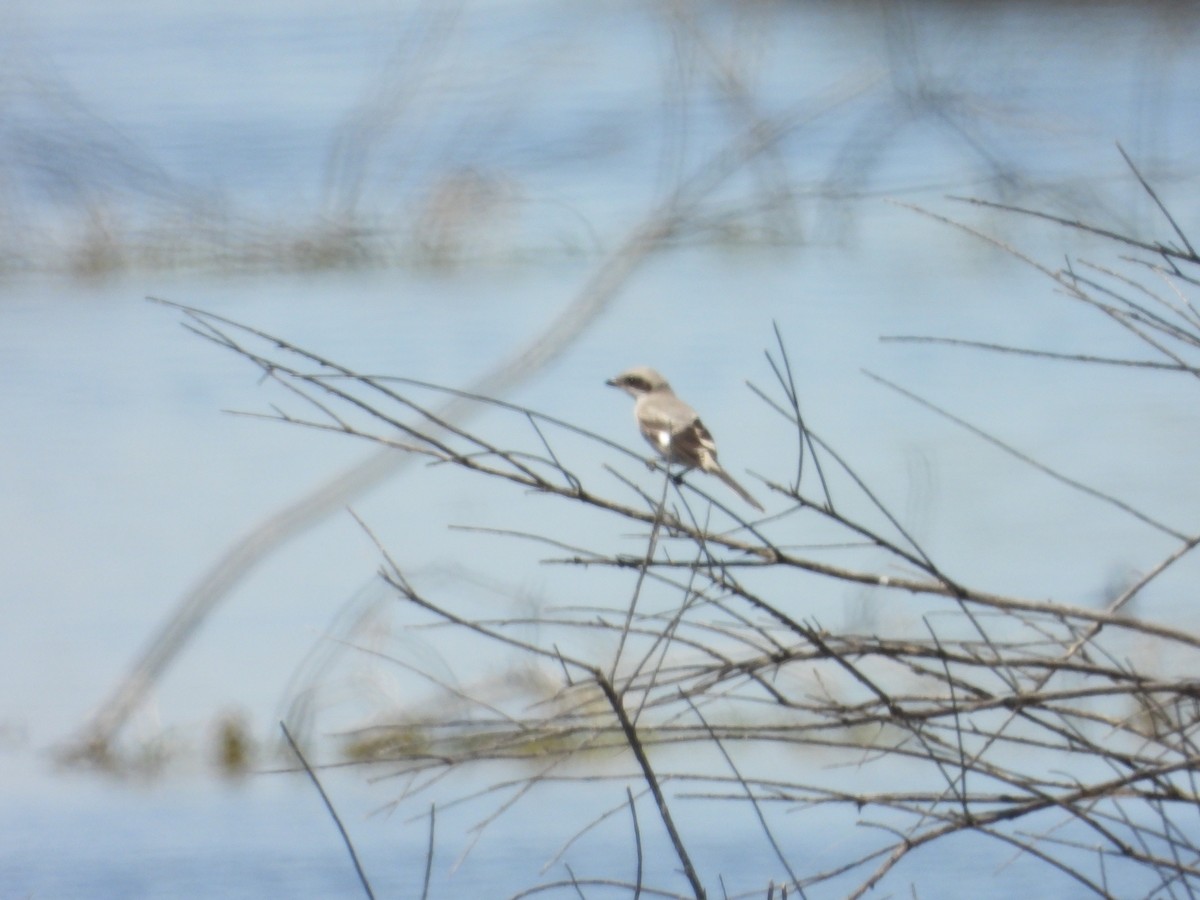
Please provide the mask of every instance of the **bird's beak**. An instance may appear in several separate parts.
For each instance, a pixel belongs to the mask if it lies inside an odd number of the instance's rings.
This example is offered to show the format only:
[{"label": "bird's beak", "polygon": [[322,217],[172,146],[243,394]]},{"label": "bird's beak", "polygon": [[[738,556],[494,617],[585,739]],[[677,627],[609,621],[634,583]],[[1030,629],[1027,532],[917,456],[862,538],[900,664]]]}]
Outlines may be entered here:
[{"label": "bird's beak", "polygon": [[604,382],[608,386],[617,387],[619,386],[615,379],[609,379]]}]

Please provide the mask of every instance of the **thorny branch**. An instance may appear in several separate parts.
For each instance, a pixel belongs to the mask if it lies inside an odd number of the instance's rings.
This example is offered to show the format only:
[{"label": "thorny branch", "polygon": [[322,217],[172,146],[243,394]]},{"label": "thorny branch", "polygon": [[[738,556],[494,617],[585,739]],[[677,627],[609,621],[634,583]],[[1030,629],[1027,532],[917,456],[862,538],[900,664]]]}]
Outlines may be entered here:
[{"label": "thorny branch", "polygon": [[[508,402],[410,380],[358,374],[280,338],[209,313],[180,306],[195,333],[252,363],[304,410],[278,408],[266,417],[365,440],[599,516],[614,537],[633,530],[640,545],[580,546],[557,534],[480,529],[480,537],[511,540],[559,554],[548,561],[581,585],[572,602],[527,615],[485,617],[459,609],[451,592],[426,591],[380,544],[384,582],[434,629],[453,630],[520,658],[539,673],[541,688],[506,704],[442,679],[442,695],[453,704],[403,722],[376,724],[342,735],[360,759],[386,765],[408,784],[399,803],[421,803],[446,773],[502,761],[537,760],[536,770],[437,807],[496,799],[493,823],[535,787],[610,786],[615,792],[599,822],[631,809],[637,857],[633,895],[705,897],[711,875],[695,863],[689,803],[748,807],[792,893],[824,886],[857,897],[888,879],[911,854],[956,833],[989,838],[1068,877],[1074,885],[1099,896],[1200,893],[1200,843],[1194,823],[1200,807],[1200,681],[1191,676],[1200,657],[1200,633],[1128,614],[1129,604],[1167,571],[1191,559],[1200,535],[1047,467],[923,397],[907,395],[1056,480],[1121,512],[1130,526],[1174,541],[1171,550],[1100,610],[1049,599],[1005,595],[951,580],[909,530],[805,416],[781,334],[770,362],[777,384],[755,391],[795,428],[794,459],[779,461],[790,482],[763,478],[781,512],[753,522],[704,493],[702,481],[663,477],[661,494],[649,493],[615,467],[590,474],[575,466],[565,444],[595,440],[612,456],[635,454],[581,427]],[[1160,298],[1134,276],[1080,263],[1059,272],[1025,257],[1071,296],[1128,329],[1167,362],[1147,364],[1199,372],[1200,321],[1188,317],[1187,278],[1173,285],[1181,296]],[[914,635],[831,630],[797,612],[801,598],[840,585],[870,590],[882,602],[906,603],[924,627]],[[822,815],[835,808],[853,814],[867,837],[835,860],[787,834],[781,813]],[[502,441],[445,420],[434,411],[439,396],[489,407],[529,440]],[[653,843],[634,798],[649,797],[686,890],[654,886]],[[802,516],[856,551],[851,564],[788,544]],[[1123,241],[1199,271],[1200,262],[1181,234],[1182,246]],[[561,885],[620,884],[572,876]],[[1077,363],[1112,362],[1081,354]],[[760,887],[779,883],[764,871]],[[858,776],[880,770],[883,782]]]}]

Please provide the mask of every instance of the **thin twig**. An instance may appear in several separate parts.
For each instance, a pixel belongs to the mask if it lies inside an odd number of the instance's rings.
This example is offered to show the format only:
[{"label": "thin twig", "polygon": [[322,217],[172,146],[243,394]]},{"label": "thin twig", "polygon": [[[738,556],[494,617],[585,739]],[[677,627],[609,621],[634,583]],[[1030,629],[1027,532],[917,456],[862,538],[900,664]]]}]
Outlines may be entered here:
[{"label": "thin twig", "polygon": [[310,780],[317,790],[330,816],[333,820],[352,861],[354,867],[365,894],[370,900],[374,900],[374,895],[352,842],[343,824],[319,779],[290,733],[285,723],[280,721],[280,727],[292,751],[299,761]]}]

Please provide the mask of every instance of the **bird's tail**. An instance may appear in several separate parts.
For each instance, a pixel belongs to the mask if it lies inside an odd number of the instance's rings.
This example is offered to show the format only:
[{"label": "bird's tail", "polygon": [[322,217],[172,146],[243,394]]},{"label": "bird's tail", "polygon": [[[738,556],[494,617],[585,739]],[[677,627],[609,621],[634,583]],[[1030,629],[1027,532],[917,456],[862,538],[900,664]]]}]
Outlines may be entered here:
[{"label": "bird's tail", "polygon": [[718,466],[710,471],[722,480],[746,502],[761,512],[765,512],[763,506],[745,489],[730,475],[722,468]]}]

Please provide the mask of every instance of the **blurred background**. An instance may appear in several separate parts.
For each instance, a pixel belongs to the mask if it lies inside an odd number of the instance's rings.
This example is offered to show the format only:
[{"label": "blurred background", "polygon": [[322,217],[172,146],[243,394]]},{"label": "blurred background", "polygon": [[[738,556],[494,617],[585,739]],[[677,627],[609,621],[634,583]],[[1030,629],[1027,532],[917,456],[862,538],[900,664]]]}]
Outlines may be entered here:
[{"label": "blurred background", "polygon": [[[1068,352],[1130,354],[1128,337],[1054,292],[1048,279],[992,245],[906,208],[908,203],[967,222],[1051,266],[1098,249],[1085,236],[953,200],[968,196],[1029,207],[1155,240],[1173,236],[1118,152],[1119,143],[1187,229],[1196,232],[1200,86],[1196,8],[1189,3],[719,2],[315,2],[15,2],[0,11],[0,557],[5,617],[0,633],[0,892],[7,896],[327,896],[356,890],[345,856],[309,787],[285,776],[238,773],[276,767],[277,721],[302,705],[314,741],[410,703],[413,689],[395,668],[329,653],[331,633],[428,661],[431,652],[374,579],[380,554],[347,512],[332,512],[278,545],[214,604],[119,730],[120,749],[100,771],[57,763],[205,572],[265,520],[371,454],[355,442],[222,412],[267,410],[254,369],[192,336],[153,296],[207,309],[279,335],[361,372],[396,374],[452,386],[483,385],[578,297],[600,267],[667,208],[681,217],[668,235],[648,245],[596,309],[536,372],[496,386],[507,397],[635,446],[628,402],[602,383],[631,364],[653,364],[704,414],[730,471],[788,478],[789,431],[744,385],[772,381],[763,356],[777,326],[792,356],[807,418],[877,485],[946,571],[993,591],[1095,604],[1164,554],[1169,542],[1066,492],[863,376],[875,370],[990,429],[1035,457],[1185,526],[1195,509],[1197,410],[1172,379],[879,341],[895,334],[954,336]],[[449,525],[555,529],[560,508],[413,465],[345,499],[406,567],[501,610],[555,601],[554,574],[513,562],[511,547],[447,531]],[[389,790],[354,773],[338,781],[337,797],[376,884],[397,897],[419,890],[426,829],[406,818],[368,815],[388,804]],[[532,883],[548,855],[536,845],[546,814],[497,823],[460,867],[450,825],[437,882],[488,897]],[[887,628],[897,614],[839,593],[819,598],[823,625]],[[1136,612],[1195,627],[1198,614],[1175,602],[1188,571],[1157,585]],[[496,675],[494,660],[461,671],[453,658],[437,661],[459,677]],[[613,462],[593,447],[576,459],[590,474]]]}]

